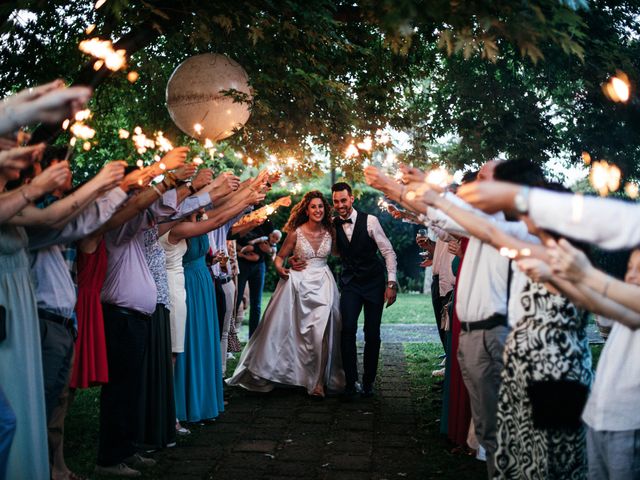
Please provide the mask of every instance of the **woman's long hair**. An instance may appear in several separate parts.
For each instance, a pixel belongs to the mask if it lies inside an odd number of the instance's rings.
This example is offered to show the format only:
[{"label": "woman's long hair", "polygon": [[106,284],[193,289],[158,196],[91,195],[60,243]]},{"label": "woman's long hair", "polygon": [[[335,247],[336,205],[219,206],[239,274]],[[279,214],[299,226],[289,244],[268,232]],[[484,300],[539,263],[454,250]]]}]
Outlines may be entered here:
[{"label": "woman's long hair", "polygon": [[286,233],[290,233],[296,230],[301,225],[307,222],[309,219],[307,212],[310,203],[313,199],[320,198],[324,206],[324,216],[321,223],[330,233],[332,230],[332,223],[331,219],[332,215],[332,207],[320,191],[314,190],[306,193],[303,197],[301,201],[294,206],[287,222],[283,229]]}]

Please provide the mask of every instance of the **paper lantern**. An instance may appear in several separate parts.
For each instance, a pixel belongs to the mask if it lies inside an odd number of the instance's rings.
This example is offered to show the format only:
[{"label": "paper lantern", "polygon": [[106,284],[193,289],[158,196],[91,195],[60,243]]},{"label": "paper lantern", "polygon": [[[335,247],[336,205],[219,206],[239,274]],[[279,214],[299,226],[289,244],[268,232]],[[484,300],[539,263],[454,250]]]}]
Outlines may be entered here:
[{"label": "paper lantern", "polygon": [[[250,115],[249,101],[253,98],[246,71],[236,62],[221,54],[206,53],[188,58],[175,69],[168,82],[166,94],[168,110],[174,122],[183,132],[197,139],[218,141],[230,136],[245,124]],[[223,92],[233,90],[247,95],[247,101],[235,102],[232,96],[225,95]]]}]

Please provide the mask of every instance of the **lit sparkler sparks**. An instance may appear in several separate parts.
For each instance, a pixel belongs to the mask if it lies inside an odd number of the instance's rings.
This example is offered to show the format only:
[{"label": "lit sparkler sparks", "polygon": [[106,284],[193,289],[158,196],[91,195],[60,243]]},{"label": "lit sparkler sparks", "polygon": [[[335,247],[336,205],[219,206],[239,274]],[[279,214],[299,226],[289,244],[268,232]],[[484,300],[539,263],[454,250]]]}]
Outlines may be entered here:
[{"label": "lit sparkler sparks", "polygon": [[153,140],[148,138],[142,131],[141,127],[138,126],[134,128],[134,135],[131,136],[131,138],[134,143],[136,150],[138,154],[142,154],[146,153],[148,149],[152,149],[156,146],[156,142]]},{"label": "lit sparkler sparks", "polygon": [[366,151],[368,152],[372,150],[373,146],[373,141],[371,137],[366,137],[362,142],[357,143],[357,148],[360,150]]},{"label": "lit sparkler sparks", "polygon": [[158,131],[154,133],[155,139],[155,144],[161,152],[168,152],[174,148],[171,142],[164,136],[162,131]]},{"label": "lit sparkler sparks", "polygon": [[627,182],[625,186],[625,192],[629,198],[633,199],[637,199],[639,195],[639,186],[637,183],[633,182]]},{"label": "lit sparkler sparks", "polygon": [[204,162],[203,161],[200,157],[194,157],[193,160],[193,164],[196,165],[200,165]]},{"label": "lit sparkler sparks", "polygon": [[127,75],[127,79],[130,83],[134,83],[138,80],[139,76],[139,74],[135,71],[130,71]]},{"label": "lit sparkler sparks", "polygon": [[602,89],[606,97],[615,102],[620,102],[624,103],[628,101],[630,97],[630,82],[628,76],[622,71],[618,70],[615,76],[611,77],[607,83],[602,86]]},{"label": "lit sparkler sparks", "polygon": [[202,134],[203,130],[203,126],[199,123],[195,123],[193,127],[195,132],[199,136]]},{"label": "lit sparkler sparks", "polygon": [[611,192],[617,191],[620,186],[621,175],[621,171],[615,164],[611,164],[603,160],[593,162],[589,178],[590,182],[593,187],[601,196],[605,196]]},{"label": "lit sparkler sparks", "polygon": [[102,40],[98,38],[93,38],[81,41],[78,48],[83,52],[93,56],[99,60],[94,65],[94,69],[99,70],[104,64],[109,70],[118,71],[126,66],[126,50],[122,49],[114,50],[112,40]]},{"label": "lit sparkler sparks", "polygon": [[351,143],[347,148],[345,151],[345,156],[348,158],[353,158],[359,155],[359,151],[355,144]]},{"label": "lit sparkler sparks", "polygon": [[128,131],[124,129],[120,129],[119,128],[118,133],[120,139],[125,139],[129,138],[130,134],[129,131]]},{"label": "lit sparkler sparks", "polygon": [[446,169],[439,167],[439,168],[432,170],[428,172],[425,178],[425,183],[442,187],[448,186],[452,181],[452,176],[448,173]]},{"label": "lit sparkler sparks", "polygon": [[585,165],[590,165],[591,163],[591,156],[588,152],[584,151],[583,151],[581,155],[583,161]]}]

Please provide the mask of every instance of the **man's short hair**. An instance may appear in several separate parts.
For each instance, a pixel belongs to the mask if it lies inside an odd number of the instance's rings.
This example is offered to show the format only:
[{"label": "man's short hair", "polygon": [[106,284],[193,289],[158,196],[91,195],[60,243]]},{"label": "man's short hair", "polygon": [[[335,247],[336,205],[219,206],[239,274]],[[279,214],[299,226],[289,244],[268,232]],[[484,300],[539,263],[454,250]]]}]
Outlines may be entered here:
[{"label": "man's short hair", "polygon": [[504,181],[534,187],[541,187],[545,185],[546,181],[541,167],[529,160],[519,159],[515,159],[502,162],[495,167],[494,174],[494,180]]},{"label": "man's short hair", "polygon": [[331,189],[332,193],[346,190],[351,197],[352,195],[352,189],[350,185],[345,182],[338,182],[333,185]]}]

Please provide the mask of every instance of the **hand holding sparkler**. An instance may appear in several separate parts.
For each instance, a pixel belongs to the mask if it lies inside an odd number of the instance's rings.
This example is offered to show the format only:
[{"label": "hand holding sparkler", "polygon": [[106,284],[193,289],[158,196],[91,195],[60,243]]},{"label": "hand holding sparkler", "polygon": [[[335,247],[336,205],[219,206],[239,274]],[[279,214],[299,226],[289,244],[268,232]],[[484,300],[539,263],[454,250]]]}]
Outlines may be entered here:
[{"label": "hand holding sparkler", "polygon": [[553,273],[567,280],[575,283],[582,281],[593,267],[590,262],[585,253],[574,247],[566,239],[561,239],[556,242],[552,240],[547,241],[548,251],[551,258],[550,265]]},{"label": "hand holding sparkler", "polygon": [[198,171],[195,177],[192,182],[193,187],[197,191],[212,183],[214,179],[214,175],[213,170],[209,169],[210,168],[206,168]]},{"label": "hand holding sparkler", "polygon": [[63,161],[52,165],[47,168],[33,179],[29,185],[40,194],[34,197],[35,199],[45,193],[50,192],[65,185],[68,181],[71,175],[68,162]]},{"label": "hand holding sparkler", "polygon": [[22,170],[34,162],[41,159],[46,145],[42,143],[40,144],[23,147],[16,147],[0,151],[0,168],[12,168]]},{"label": "hand holding sparkler", "polygon": [[217,193],[218,197],[223,197],[237,190],[239,186],[240,182],[239,178],[232,173],[228,172],[224,172],[219,175],[208,185],[207,190],[208,191]]},{"label": "hand holding sparkler", "polygon": [[[173,174],[178,181],[185,181],[193,176],[197,172],[197,167],[193,164],[186,163],[173,171]],[[202,187],[197,187],[194,185],[195,190],[198,190]]]},{"label": "hand holding sparkler", "polygon": [[416,182],[414,183],[424,182],[426,179],[426,173],[418,168],[409,166],[405,164],[400,164],[398,167],[401,174],[402,174],[401,179],[402,183],[407,183]]},{"label": "hand holding sparkler", "polygon": [[514,199],[521,187],[521,186],[504,182],[492,181],[475,181],[463,185],[458,188],[457,195],[471,205],[488,213],[492,214],[502,210],[509,211],[514,210]]},{"label": "hand holding sparkler", "polygon": [[98,183],[98,189],[103,192],[107,192],[118,186],[124,178],[124,174],[126,165],[126,162],[122,161],[113,161],[106,164],[95,177],[95,179]]},{"label": "hand holding sparkler", "polygon": [[[187,155],[189,151],[189,147],[176,147],[165,154],[162,158],[158,164],[161,170],[174,170],[184,165],[186,161]],[[161,167],[164,165],[164,168]]]},{"label": "hand holding sparkler", "polygon": [[517,267],[535,282],[540,283],[548,282],[553,276],[550,266],[542,260],[535,258],[522,258],[517,261]]},{"label": "hand holding sparkler", "polygon": [[39,122],[48,123],[57,123],[74,116],[76,112],[82,109],[91,96],[92,92],[90,88],[77,86],[68,88],[59,80],[51,83],[22,92],[5,100],[0,109],[0,134],[4,134],[24,126]]}]

